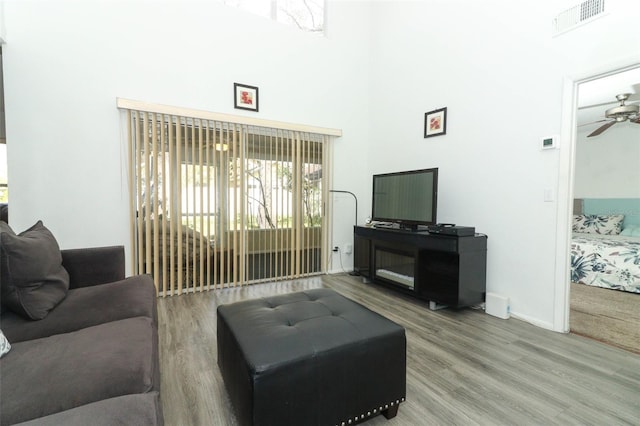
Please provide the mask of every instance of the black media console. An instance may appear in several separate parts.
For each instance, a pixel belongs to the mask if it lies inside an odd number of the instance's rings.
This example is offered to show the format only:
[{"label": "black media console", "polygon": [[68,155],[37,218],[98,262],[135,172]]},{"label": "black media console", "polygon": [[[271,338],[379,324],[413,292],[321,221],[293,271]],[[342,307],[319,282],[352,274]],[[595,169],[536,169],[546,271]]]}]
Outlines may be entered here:
[{"label": "black media console", "polygon": [[486,288],[486,269],[487,239],[485,235],[462,236],[431,234],[426,231],[408,231],[354,226],[354,269],[367,279],[375,283],[387,286],[433,303],[432,308],[442,305],[458,308],[484,303]]}]

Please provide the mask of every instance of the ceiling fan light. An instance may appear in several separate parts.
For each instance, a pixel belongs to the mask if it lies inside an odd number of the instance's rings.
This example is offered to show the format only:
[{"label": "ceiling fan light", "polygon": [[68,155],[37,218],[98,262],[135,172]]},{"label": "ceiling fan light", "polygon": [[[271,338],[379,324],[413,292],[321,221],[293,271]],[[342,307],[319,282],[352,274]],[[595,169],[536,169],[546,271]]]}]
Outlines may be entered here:
[{"label": "ceiling fan light", "polygon": [[627,119],[631,115],[637,114],[639,112],[640,108],[638,105],[634,104],[632,105],[625,105],[619,106],[606,110],[605,115],[608,118],[615,118],[617,121],[619,117],[623,117],[623,120],[618,121],[623,121]]}]

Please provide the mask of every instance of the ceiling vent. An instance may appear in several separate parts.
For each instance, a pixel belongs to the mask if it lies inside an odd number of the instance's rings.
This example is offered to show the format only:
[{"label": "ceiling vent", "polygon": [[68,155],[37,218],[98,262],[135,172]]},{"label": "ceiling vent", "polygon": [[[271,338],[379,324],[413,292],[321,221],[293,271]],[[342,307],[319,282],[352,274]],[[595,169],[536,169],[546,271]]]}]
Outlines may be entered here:
[{"label": "ceiling vent", "polygon": [[558,14],[558,15],[553,21],[553,35],[555,36],[571,30],[590,22],[597,18],[605,15],[605,0],[586,0]]}]

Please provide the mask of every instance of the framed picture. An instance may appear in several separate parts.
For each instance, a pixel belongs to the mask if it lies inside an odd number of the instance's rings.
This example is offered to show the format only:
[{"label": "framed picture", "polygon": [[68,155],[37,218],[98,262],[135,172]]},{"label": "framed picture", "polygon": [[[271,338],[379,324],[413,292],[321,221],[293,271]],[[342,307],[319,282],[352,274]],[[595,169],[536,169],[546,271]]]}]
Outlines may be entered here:
[{"label": "framed picture", "polygon": [[237,109],[241,109],[253,111],[258,112],[259,105],[258,102],[258,87],[238,83],[234,83],[234,107]]},{"label": "framed picture", "polygon": [[446,133],[447,108],[445,107],[425,113],[424,134],[424,138],[435,136],[447,134]]}]

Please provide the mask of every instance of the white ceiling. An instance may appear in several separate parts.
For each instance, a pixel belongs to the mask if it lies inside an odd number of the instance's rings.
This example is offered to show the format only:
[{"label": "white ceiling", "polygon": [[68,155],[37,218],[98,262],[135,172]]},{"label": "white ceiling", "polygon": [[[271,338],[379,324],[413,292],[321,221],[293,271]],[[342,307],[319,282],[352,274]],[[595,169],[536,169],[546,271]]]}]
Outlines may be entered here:
[{"label": "white ceiling", "polygon": [[[605,119],[605,110],[613,107],[619,104],[615,97],[617,94],[630,93],[633,95],[626,101],[627,104],[640,102],[640,67],[633,69],[608,76],[580,84],[578,90],[578,109],[577,120],[579,126],[596,121]],[[603,123],[598,123],[582,127],[590,130],[594,130]]]}]

